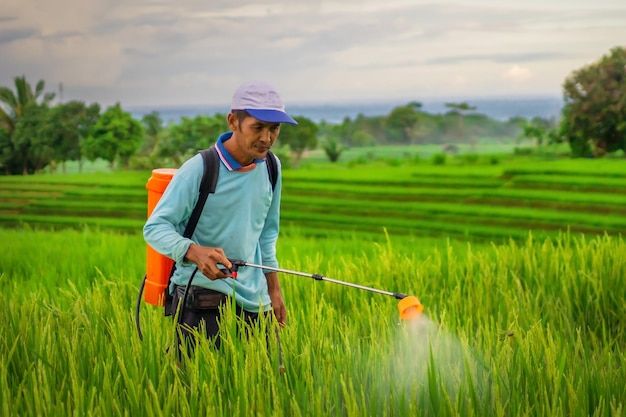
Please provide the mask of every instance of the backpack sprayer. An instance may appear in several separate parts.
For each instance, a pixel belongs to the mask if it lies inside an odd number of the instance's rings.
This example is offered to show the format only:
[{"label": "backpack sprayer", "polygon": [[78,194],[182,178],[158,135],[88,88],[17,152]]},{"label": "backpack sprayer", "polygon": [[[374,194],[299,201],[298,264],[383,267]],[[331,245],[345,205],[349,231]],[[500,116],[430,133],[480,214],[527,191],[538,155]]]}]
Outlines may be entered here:
[{"label": "backpack sprayer", "polygon": [[[159,253],[147,245],[147,263],[146,274],[140,287],[135,310],[135,320],[138,333],[141,340],[142,336],[140,322],[140,307],[142,298],[149,304],[157,306],[163,306],[167,297],[168,285],[174,266],[173,260]],[[392,292],[343,281],[317,274],[272,267],[250,263],[242,260],[228,259],[232,264],[231,271],[225,270],[235,276],[239,267],[246,267],[259,268],[264,270],[311,278],[318,281],[324,281],[349,287],[393,297],[399,300],[398,307],[401,320],[411,320],[420,316],[424,308],[417,297],[396,292]],[[200,193],[201,206],[198,203],[191,218],[196,217],[196,222],[208,195],[214,191],[217,180],[217,167],[219,163],[215,152],[203,151],[205,167]],[[154,169],[146,186],[148,193],[148,217],[150,215],[169,184],[176,171],[175,169]],[[268,164],[268,173],[271,181],[273,174],[271,164]],[[185,235],[192,235],[186,230]]]}]

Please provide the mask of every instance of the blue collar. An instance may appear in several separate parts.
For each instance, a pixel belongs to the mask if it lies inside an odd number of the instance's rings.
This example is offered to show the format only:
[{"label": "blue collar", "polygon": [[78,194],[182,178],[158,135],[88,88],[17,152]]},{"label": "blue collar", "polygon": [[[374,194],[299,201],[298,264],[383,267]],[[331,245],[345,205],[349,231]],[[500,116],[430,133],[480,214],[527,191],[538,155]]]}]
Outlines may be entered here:
[{"label": "blue collar", "polygon": [[[227,132],[220,135],[216,142],[215,146],[221,161],[226,167],[230,171],[235,171],[241,169],[243,166],[233,158],[233,157],[227,150],[223,144],[233,136],[233,132]],[[253,163],[265,162],[265,159],[255,159]]]}]

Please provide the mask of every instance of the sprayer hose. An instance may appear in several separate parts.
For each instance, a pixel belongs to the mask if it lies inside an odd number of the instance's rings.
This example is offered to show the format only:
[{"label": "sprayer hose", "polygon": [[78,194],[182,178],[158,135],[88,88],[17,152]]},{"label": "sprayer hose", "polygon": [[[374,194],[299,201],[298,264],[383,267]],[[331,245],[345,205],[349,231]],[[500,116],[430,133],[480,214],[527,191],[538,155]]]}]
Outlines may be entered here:
[{"label": "sprayer hose", "polygon": [[135,321],[138,334],[140,340],[143,341],[143,336],[140,323],[140,316],[141,302],[144,289],[147,278],[147,275],[144,275],[144,277],[141,283],[136,303],[135,312]]}]

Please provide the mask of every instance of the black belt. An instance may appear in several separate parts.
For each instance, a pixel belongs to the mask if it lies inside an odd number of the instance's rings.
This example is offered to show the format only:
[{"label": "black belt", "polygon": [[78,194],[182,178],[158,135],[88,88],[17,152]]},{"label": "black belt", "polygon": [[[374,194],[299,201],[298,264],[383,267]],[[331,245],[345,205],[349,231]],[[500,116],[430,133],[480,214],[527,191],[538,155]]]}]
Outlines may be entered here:
[{"label": "black belt", "polygon": [[[198,309],[216,309],[227,301],[228,297],[227,295],[217,291],[193,285],[189,289],[185,308]],[[183,300],[186,286],[183,286],[175,285],[174,298],[175,296],[174,304],[178,305],[179,300]]]}]

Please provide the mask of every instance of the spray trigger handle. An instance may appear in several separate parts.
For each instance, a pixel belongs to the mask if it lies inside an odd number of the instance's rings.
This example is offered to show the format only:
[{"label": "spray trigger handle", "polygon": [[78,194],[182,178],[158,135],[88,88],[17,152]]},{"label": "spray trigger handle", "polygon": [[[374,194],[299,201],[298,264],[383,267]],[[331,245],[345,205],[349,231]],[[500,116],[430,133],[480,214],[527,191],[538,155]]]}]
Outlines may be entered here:
[{"label": "spray trigger handle", "polygon": [[228,258],[232,265],[230,269],[224,267],[224,265],[218,264],[219,265],[223,268],[219,268],[222,273],[226,274],[230,274],[232,278],[237,278],[238,272],[239,267],[244,266],[245,266],[245,262],[241,260],[234,259]]}]

